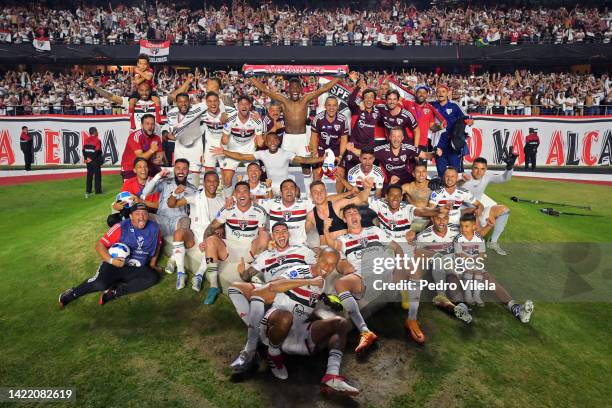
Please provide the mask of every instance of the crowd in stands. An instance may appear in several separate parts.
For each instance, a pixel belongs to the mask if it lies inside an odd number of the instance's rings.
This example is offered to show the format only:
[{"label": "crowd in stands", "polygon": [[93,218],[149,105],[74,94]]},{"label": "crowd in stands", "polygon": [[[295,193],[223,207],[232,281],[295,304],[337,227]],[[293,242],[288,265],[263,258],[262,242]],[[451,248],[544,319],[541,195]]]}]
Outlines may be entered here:
[{"label": "crowd in stands", "polygon": [[161,2],[151,2],[137,6],[97,7],[79,6],[72,10],[48,8],[41,3],[2,7],[0,15],[0,42],[31,43],[34,38],[47,37],[55,44],[131,44],[141,39],[168,40],[177,45],[196,44],[235,45],[375,45],[386,35],[386,41],[403,45],[437,45],[460,44],[493,45],[497,44],[610,42],[612,35],[612,12],[606,8],[567,8],[546,9],[538,7],[526,8],[509,8],[494,6],[473,8],[464,4],[418,9],[407,1],[378,1],[376,9],[355,9],[347,6],[346,2],[327,2],[327,8],[300,9],[261,2],[255,6],[243,1],[228,1],[225,5],[214,7],[209,5],[195,10]]},{"label": "crowd in stands", "polygon": [[[565,73],[538,73],[520,70],[510,74],[489,73],[470,75],[460,75],[431,72],[365,72],[368,85],[378,90],[387,79],[392,79],[409,90],[423,83],[433,89],[440,84],[447,84],[451,89],[453,98],[466,112],[527,115],[547,114],[558,115],[595,115],[612,114],[612,82],[608,74],[601,75]],[[24,72],[8,71],[0,74],[0,115],[59,114],[123,114],[123,110],[87,87],[84,80],[91,74],[82,72],[65,73],[51,72]],[[222,92],[235,98],[242,94],[254,95],[254,107],[262,113],[269,102],[268,98],[257,91],[240,72],[231,70],[209,72],[197,70],[198,86],[202,94],[194,94],[194,98],[200,98],[205,91],[206,78],[213,76],[222,79]],[[120,96],[126,96],[132,93],[131,72],[118,70],[114,72],[98,72],[99,83],[108,91]],[[164,95],[178,88],[189,71],[178,71],[170,67],[163,67],[156,74],[157,94]],[[268,80],[277,89],[287,89],[287,80],[280,77],[273,77]],[[305,77],[306,90],[314,89],[318,86],[316,77]],[[436,98],[433,92],[431,98]]]}]

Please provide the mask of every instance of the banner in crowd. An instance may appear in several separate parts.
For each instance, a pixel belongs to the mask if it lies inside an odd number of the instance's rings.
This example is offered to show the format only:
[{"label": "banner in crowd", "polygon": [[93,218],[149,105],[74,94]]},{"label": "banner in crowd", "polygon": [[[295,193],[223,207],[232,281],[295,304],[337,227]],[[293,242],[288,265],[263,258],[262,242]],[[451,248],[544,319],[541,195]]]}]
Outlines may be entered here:
[{"label": "banner in crowd", "polygon": [[524,151],[525,139],[531,127],[536,130],[540,140],[540,145],[537,151],[537,166],[553,166],[574,165],[587,166],[612,165],[612,116],[602,117],[529,117],[486,115],[473,115],[474,123],[468,144],[470,152],[465,158],[465,162],[469,164],[477,157],[481,156],[487,159],[491,164],[501,164],[502,150],[511,147],[518,154],[517,165],[524,165],[525,159]]},{"label": "banner in crowd", "polygon": [[[491,164],[501,164],[502,149],[512,147],[519,156],[516,165],[523,165],[525,159],[523,149],[530,128],[536,129],[541,142],[537,155],[538,166],[580,165],[585,166],[612,165],[612,116],[602,117],[568,118],[560,117],[525,117],[474,115],[475,120],[468,143],[470,152],[465,158],[465,162],[470,165],[477,156],[485,157]],[[109,165],[118,165],[129,134],[129,121],[127,115],[122,116],[60,116],[0,117],[0,165],[24,165],[24,160],[19,141],[22,126],[27,126],[34,142],[35,165],[61,165],[82,164],[82,146],[90,127],[96,127],[100,136],[105,163]],[[349,90],[342,86],[332,88],[330,93],[339,97],[341,108],[348,98]]]},{"label": "banner in crowd", "polygon": [[51,46],[49,38],[45,37],[39,37],[34,39],[32,44],[37,51],[49,51],[51,50]]},{"label": "banner in crowd", "polygon": [[243,72],[245,76],[270,75],[311,75],[338,76],[343,77],[348,74],[348,65],[275,65],[271,64],[265,65],[257,65],[245,64],[243,67]]},{"label": "banner in crowd", "polygon": [[0,42],[7,43],[11,43],[12,41],[12,35],[10,31],[5,29],[0,29]]},{"label": "banner in crowd", "polygon": [[144,54],[148,56],[151,63],[164,63],[168,62],[170,53],[170,41],[158,42],[152,42],[142,39],[140,41],[140,54]]},{"label": "banner in crowd", "polygon": [[101,142],[103,155],[106,165],[119,165],[130,131],[130,123],[127,115],[120,116],[85,116],[81,117],[63,116],[0,117],[0,165],[24,165],[24,157],[20,147],[20,137],[22,126],[27,126],[33,140],[34,160],[34,165],[62,165],[83,164],[82,146],[89,135],[89,127],[96,127]]}]

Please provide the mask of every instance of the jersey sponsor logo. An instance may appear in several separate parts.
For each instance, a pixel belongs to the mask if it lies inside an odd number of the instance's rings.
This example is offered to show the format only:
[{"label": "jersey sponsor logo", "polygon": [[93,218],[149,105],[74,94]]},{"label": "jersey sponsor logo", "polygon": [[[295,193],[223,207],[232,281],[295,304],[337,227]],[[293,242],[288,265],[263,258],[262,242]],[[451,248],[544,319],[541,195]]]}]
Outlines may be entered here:
[{"label": "jersey sponsor logo", "polygon": [[297,279],[299,275],[299,272],[297,270],[293,270],[289,272],[289,275],[290,279]]}]

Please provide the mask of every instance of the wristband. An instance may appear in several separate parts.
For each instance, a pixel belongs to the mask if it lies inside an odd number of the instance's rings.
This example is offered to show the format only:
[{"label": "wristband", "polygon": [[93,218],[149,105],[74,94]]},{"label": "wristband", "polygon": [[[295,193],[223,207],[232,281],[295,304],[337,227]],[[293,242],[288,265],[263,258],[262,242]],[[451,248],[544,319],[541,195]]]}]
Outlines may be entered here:
[{"label": "wristband", "polygon": [[105,261],[107,263],[114,266],[112,262],[114,258],[111,257],[109,260]]},{"label": "wristband", "polygon": [[177,199],[180,197],[173,191],[171,192],[171,196]]}]

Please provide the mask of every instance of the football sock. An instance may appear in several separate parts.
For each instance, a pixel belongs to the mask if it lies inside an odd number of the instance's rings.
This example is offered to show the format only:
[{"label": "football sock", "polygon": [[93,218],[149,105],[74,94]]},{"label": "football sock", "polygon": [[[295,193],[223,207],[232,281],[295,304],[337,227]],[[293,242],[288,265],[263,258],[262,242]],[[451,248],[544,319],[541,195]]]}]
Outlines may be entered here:
[{"label": "football sock", "polygon": [[184,263],[185,255],[185,247],[183,241],[173,241],[173,254],[172,256],[175,262],[177,269],[177,273],[184,273],[185,271]]},{"label": "football sock", "polygon": [[250,307],[248,300],[240,289],[233,286],[228,287],[228,295],[234,306],[238,314],[245,324],[248,326],[248,319]]},{"label": "football sock", "polygon": [[268,354],[273,357],[282,355],[281,354],[281,352],[280,345],[275,345],[270,342],[269,345],[268,350]]},{"label": "football sock", "polygon": [[509,210],[505,210],[498,218],[496,218],[494,227],[493,232],[491,236],[491,242],[497,242],[500,236],[504,230],[507,223],[510,212]]},{"label": "football sock", "polygon": [[410,289],[408,289],[409,308],[408,313],[408,320],[416,320],[420,301],[421,291],[420,285],[416,281],[412,281],[416,284],[410,286]]},{"label": "football sock", "polygon": [[342,350],[334,349],[330,349],[328,359],[327,365],[326,374],[339,375],[340,368],[342,360],[343,354]]},{"label": "football sock", "polygon": [[208,265],[206,271],[206,276],[211,288],[218,288],[218,264],[215,262],[211,263],[208,263]]},{"label": "football sock", "polygon": [[259,338],[259,334],[260,323],[265,313],[265,308],[264,299],[257,296],[252,296],[250,304],[250,309],[247,320],[248,332],[247,338],[247,342],[245,348],[246,351],[252,351],[256,350]]},{"label": "football sock", "polygon": [[365,332],[369,330],[360,312],[357,302],[349,291],[346,291],[339,294],[338,296],[344,308],[347,310],[352,321],[356,327],[360,332]]}]

